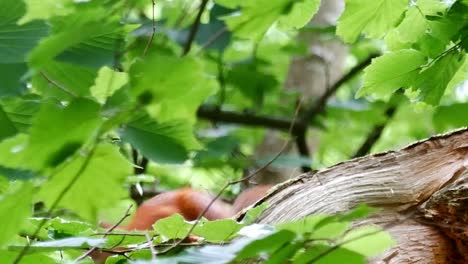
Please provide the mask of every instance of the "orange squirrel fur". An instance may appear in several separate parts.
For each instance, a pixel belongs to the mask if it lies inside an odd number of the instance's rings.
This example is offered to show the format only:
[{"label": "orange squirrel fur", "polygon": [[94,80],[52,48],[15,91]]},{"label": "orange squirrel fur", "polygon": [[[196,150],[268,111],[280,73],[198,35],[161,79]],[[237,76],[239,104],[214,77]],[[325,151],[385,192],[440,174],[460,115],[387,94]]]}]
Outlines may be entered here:
[{"label": "orange squirrel fur", "polygon": [[270,185],[260,185],[248,189],[244,191],[235,199],[232,209],[234,214],[235,214],[248,207],[254,204],[260,199],[265,196],[267,192],[272,186]]},{"label": "orange squirrel fur", "polygon": [[[137,209],[133,218],[127,226],[122,228],[128,230],[151,230],[154,223],[158,220],[172,215],[178,213],[183,216],[186,220],[191,221],[197,219],[202,212],[207,208],[213,197],[207,193],[196,191],[188,187],[159,194],[141,204]],[[272,187],[268,185],[263,185],[250,188],[241,193],[236,199],[232,207],[222,201],[217,200],[212,204],[204,215],[209,220],[213,220],[227,218],[231,217],[243,209],[253,204],[266,194],[266,192]]]},{"label": "orange squirrel fur", "polygon": [[[125,227],[126,230],[145,230],[152,229],[152,225],[158,220],[172,215],[177,213],[183,216],[186,220],[191,221],[197,219],[213,199],[209,194],[203,192],[199,192],[187,187],[184,188],[159,194],[141,204],[138,208],[130,224]],[[217,199],[210,207],[204,216],[209,220],[213,220],[231,217],[232,211],[229,205]]]}]

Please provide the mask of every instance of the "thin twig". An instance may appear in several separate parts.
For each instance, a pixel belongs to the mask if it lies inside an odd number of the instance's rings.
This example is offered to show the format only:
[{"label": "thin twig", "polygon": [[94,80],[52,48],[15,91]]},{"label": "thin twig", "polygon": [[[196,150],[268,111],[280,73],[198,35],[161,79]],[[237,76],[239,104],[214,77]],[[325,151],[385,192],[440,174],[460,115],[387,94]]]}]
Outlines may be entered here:
[{"label": "thin twig", "polygon": [[154,247],[152,238],[149,235],[147,231],[145,234],[145,236],[147,240],[148,246],[150,249],[151,253],[152,261],[156,261],[157,252]]},{"label": "thin twig", "polygon": [[40,74],[46,81],[59,89],[63,92],[73,97],[78,97],[78,95],[72,91],[70,90],[69,90],[55,81],[49,78],[45,73],[46,72],[41,71]]},{"label": "thin twig", "polygon": [[152,44],[154,39],[154,37],[156,33],[155,13],[155,0],[152,0],[152,32],[149,40],[148,41],[143,53],[143,56],[146,56],[147,52]]},{"label": "thin twig", "polygon": [[185,42],[182,55],[184,56],[184,55],[188,54],[191,48],[192,44],[194,40],[200,24],[201,18],[202,15],[208,2],[208,0],[202,0],[202,3],[201,3],[196,17],[194,22],[193,23],[191,28],[186,42]]},{"label": "thin twig", "polygon": [[[102,236],[102,238],[106,238],[109,234],[123,222],[126,218],[130,216],[130,211],[133,206],[132,203],[125,212],[125,213],[114,225],[107,229],[105,233]],[[88,256],[89,256],[97,249],[99,249],[97,247],[93,247],[87,251],[82,255],[75,260],[75,262],[78,262],[84,259]]]},{"label": "thin twig", "polygon": [[[113,233],[108,233],[107,236],[131,236],[144,237],[145,235],[144,233],[140,233],[126,232],[111,232]],[[106,234],[106,232],[97,232],[93,234],[91,235],[93,236],[100,236]]]},{"label": "thin twig", "polygon": [[228,32],[227,27],[223,27],[212,35],[205,43],[204,42],[198,51],[197,50],[197,55],[199,55],[203,50],[207,48],[211,45],[225,33]]}]

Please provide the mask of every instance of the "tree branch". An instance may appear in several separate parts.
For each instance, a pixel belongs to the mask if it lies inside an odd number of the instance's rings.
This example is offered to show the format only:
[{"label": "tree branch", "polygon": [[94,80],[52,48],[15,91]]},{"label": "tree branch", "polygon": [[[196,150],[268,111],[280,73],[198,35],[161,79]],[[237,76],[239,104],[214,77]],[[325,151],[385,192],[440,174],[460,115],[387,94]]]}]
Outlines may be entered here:
[{"label": "tree branch", "polygon": [[[298,149],[298,151],[301,157],[310,157],[310,153],[309,149],[307,145],[306,136],[306,130],[305,132],[301,132],[300,134],[296,136],[296,145]],[[304,172],[304,173],[312,171],[311,167],[309,166],[301,166],[302,172]]]},{"label": "tree branch", "polygon": [[321,114],[325,111],[326,104],[329,98],[336,93],[336,92],[343,84],[347,82],[371,63],[372,59],[378,56],[378,54],[371,54],[363,61],[357,65],[352,69],[345,75],[336,82],[328,89],[326,91],[310,108],[305,111],[301,118],[301,122],[305,123],[311,121],[317,116]]},{"label": "tree branch", "polygon": [[185,44],[184,43],[183,55],[185,55],[190,51],[192,44],[194,40],[200,24],[201,17],[206,6],[208,2],[208,0],[202,0],[199,10],[190,30],[189,35]]},{"label": "tree branch", "polygon": [[385,115],[387,119],[385,123],[374,126],[373,130],[369,133],[366,139],[359,149],[357,150],[353,156],[353,158],[360,157],[365,155],[368,154],[374,145],[380,138],[384,129],[394,115],[396,111],[396,106],[391,106],[385,111]]},{"label": "tree branch", "polygon": [[[303,113],[298,123],[300,124],[301,129],[296,130],[294,134],[296,137],[296,145],[298,149],[299,154],[302,156],[310,157],[310,151],[307,145],[306,139],[307,131],[307,127],[309,122],[325,111],[327,102],[331,96],[335,94],[339,87],[348,81],[370,64],[372,59],[378,55],[376,54],[371,54],[371,55],[352,69],[349,72],[336,82],[328,89],[325,92],[318,100],[307,109]],[[311,168],[308,166],[302,166],[303,173],[311,171]]]},{"label": "tree branch", "polygon": [[231,111],[223,110],[216,107],[210,106],[204,106],[200,107],[197,112],[197,117],[215,122],[230,123],[256,127],[263,127],[278,130],[284,131],[288,131],[292,125],[291,131],[294,135],[296,130],[302,129],[302,124],[294,123],[287,119],[276,117],[264,116],[260,116],[248,113],[239,113]]}]

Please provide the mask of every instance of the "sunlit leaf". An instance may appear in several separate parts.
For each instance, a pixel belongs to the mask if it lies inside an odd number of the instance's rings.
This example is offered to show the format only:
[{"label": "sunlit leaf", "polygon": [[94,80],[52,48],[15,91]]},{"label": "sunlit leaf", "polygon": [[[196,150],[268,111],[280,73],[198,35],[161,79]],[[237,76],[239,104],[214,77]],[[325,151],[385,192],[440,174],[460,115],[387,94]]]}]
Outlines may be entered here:
[{"label": "sunlit leaf", "polygon": [[[91,138],[89,137],[97,132],[98,125],[100,124],[99,107],[97,103],[86,99],[76,99],[69,105],[65,107],[53,102],[47,102],[43,104],[31,128],[29,143],[25,153],[29,168],[40,169],[46,166],[56,166],[79,149],[81,145]],[[36,154],[41,153],[41,155]]]},{"label": "sunlit leaf", "polygon": [[31,183],[26,182],[22,184],[11,184],[11,189],[6,193],[0,196],[0,215],[4,216],[2,223],[0,226],[0,248],[3,248],[18,232],[26,222],[26,218],[31,216],[32,198],[34,188]]},{"label": "sunlit leaf", "polygon": [[[42,186],[39,196],[48,206],[57,199],[62,191],[70,185],[70,187],[59,204],[59,206],[69,208],[86,219],[91,220],[95,220],[97,212],[100,208],[107,208],[115,204],[115,202],[126,195],[127,191],[123,186],[123,182],[125,178],[132,173],[132,168],[129,162],[121,155],[116,147],[108,144],[101,144],[91,153],[84,153],[65,164],[63,168],[47,182]],[[99,194],[99,199],[96,199],[96,194]],[[87,155],[91,155],[90,159]]]},{"label": "sunlit leaf", "polygon": [[371,65],[365,69],[364,84],[357,94],[357,96],[361,96],[369,94],[375,94],[380,97],[387,96],[391,93],[402,87],[411,87],[418,75],[420,68],[426,61],[426,59],[424,55],[418,51],[414,50],[400,50],[402,51],[391,52],[373,60]]},{"label": "sunlit leaf", "polygon": [[380,228],[375,226],[367,226],[355,229],[347,233],[342,239],[343,243],[341,247],[358,253],[368,257],[376,256],[376,255],[381,253],[385,250],[392,246],[395,242],[388,233],[384,231]]},{"label": "sunlit leaf", "polygon": [[359,36],[362,33],[371,38],[378,38],[383,36],[388,31],[394,27],[400,20],[404,12],[408,8],[409,0],[345,0],[346,6],[345,10],[338,21],[337,32],[346,42],[354,42]]},{"label": "sunlit leaf", "polygon": [[164,241],[172,239],[184,239],[191,227],[191,224],[186,222],[184,218],[179,214],[175,214],[171,216],[160,220],[155,223],[153,227],[157,234],[161,235]]},{"label": "sunlit leaf", "polygon": [[94,85],[90,89],[92,94],[101,104],[105,102],[107,98],[111,96],[112,94],[123,86],[128,82],[128,77],[126,73],[114,71],[108,67],[102,67],[99,71]]}]

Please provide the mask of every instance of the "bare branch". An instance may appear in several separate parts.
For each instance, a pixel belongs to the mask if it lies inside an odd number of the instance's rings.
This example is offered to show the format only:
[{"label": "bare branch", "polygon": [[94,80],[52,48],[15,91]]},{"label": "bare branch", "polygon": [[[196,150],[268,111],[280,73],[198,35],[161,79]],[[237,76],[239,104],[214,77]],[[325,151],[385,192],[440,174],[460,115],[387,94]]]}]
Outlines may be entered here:
[{"label": "bare branch", "polygon": [[262,116],[256,115],[249,113],[239,113],[231,111],[223,110],[216,107],[208,106],[205,105],[200,107],[197,112],[197,117],[209,120],[214,122],[218,122],[240,124],[248,126],[258,127],[262,127],[284,131],[290,131],[294,134],[298,129],[301,129],[301,123],[291,121],[287,119],[278,117]]},{"label": "bare branch", "polygon": [[143,56],[146,56],[147,52],[152,44],[153,42],[156,31],[155,16],[155,0],[152,0],[152,32],[149,40],[148,41],[143,53]]},{"label": "bare branch", "polygon": [[203,13],[208,2],[208,0],[202,0],[202,2],[200,5],[199,10],[190,30],[189,35],[185,44],[184,43],[183,55],[186,55],[190,51],[192,44],[195,39],[196,34],[198,30],[200,23],[201,17]]},{"label": "bare branch", "polygon": [[381,136],[383,131],[396,112],[396,108],[397,107],[393,106],[388,108],[385,112],[385,117],[386,115],[387,119],[383,124],[376,125],[368,135],[366,139],[359,149],[356,152],[353,156],[353,158],[360,157],[365,155],[369,153],[369,152],[377,141],[379,140]]},{"label": "bare branch", "polygon": [[[108,229],[106,231],[103,235],[102,238],[105,238],[116,228],[128,217],[130,216],[130,211],[133,206],[134,205],[130,205],[123,216],[112,226]],[[75,262],[78,262],[85,259],[86,257],[91,255],[97,248],[98,247],[93,247],[87,251],[82,255],[75,260]]]},{"label": "bare branch", "polygon": [[305,111],[301,118],[301,122],[309,122],[317,116],[321,114],[325,111],[325,107],[328,100],[332,96],[333,96],[338,89],[340,87],[351,79],[360,72],[371,63],[372,59],[378,56],[378,54],[371,54],[363,61],[357,65],[346,74],[340,79],[331,86],[310,108]]}]

